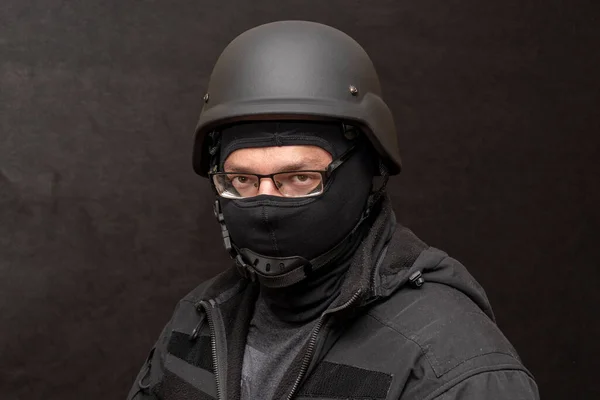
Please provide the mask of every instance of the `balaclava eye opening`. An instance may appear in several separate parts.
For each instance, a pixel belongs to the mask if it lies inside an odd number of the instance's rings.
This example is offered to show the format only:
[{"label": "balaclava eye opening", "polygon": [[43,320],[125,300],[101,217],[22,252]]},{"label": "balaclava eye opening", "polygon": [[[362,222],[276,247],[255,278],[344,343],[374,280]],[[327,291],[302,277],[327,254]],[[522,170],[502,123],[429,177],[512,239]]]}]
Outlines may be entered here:
[{"label": "balaclava eye opening", "polygon": [[[353,145],[357,146],[356,152],[335,171],[327,183],[324,192],[319,196],[307,198],[287,198],[263,195],[244,199],[231,199],[219,198],[222,212],[233,245],[241,254],[262,256],[277,260],[293,258],[312,260],[326,253],[344,241],[362,219],[371,192],[376,163],[370,143],[357,129],[344,126],[340,123],[287,122],[256,122],[237,124],[221,130],[218,142],[219,146],[210,150],[214,155],[214,163],[219,171],[223,171],[224,162],[229,155],[239,149],[274,146],[303,145],[319,146],[330,153],[334,160]],[[289,263],[275,261],[260,273],[275,276],[289,273]],[[246,259],[250,267],[257,264],[258,260]]]}]

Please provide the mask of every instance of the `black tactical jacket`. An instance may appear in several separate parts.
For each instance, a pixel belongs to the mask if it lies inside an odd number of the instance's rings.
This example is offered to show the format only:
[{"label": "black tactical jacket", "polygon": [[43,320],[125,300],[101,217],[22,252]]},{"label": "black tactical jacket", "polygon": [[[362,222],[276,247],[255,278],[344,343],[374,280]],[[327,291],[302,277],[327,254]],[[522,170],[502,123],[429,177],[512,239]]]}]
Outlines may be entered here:
[{"label": "black tactical jacket", "polygon": [[[308,341],[279,386],[276,399],[398,399],[409,400],[492,399],[539,399],[538,390],[532,376],[522,364],[515,350],[497,327],[487,298],[482,288],[460,263],[440,250],[427,246],[408,229],[385,221],[393,220],[392,210],[385,206],[357,253],[344,282],[340,295],[318,321]],[[238,399],[246,334],[257,292],[257,284],[242,278],[233,268],[197,287],[181,301],[137,377],[128,398],[137,400],[156,399],[177,400]]]}]

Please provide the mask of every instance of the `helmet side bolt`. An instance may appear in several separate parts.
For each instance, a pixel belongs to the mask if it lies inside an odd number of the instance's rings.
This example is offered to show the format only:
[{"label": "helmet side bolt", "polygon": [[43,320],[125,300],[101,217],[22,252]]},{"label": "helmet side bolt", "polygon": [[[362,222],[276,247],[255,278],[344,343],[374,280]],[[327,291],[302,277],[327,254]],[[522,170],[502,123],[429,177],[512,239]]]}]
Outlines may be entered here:
[{"label": "helmet side bolt", "polygon": [[349,88],[350,93],[354,96],[357,96],[358,95],[358,91],[357,87],[353,86],[355,85],[350,85]]},{"label": "helmet side bolt", "polygon": [[206,93],[203,97],[204,102],[207,103],[208,103],[209,99],[210,98],[209,93]]}]

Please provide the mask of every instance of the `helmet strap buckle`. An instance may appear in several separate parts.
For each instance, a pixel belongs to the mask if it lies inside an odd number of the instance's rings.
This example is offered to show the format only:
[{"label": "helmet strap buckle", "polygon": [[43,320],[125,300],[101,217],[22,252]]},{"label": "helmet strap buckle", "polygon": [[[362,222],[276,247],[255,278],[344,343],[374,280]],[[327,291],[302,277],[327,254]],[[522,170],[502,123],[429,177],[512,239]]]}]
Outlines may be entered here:
[{"label": "helmet strap buckle", "polygon": [[216,218],[220,225],[224,246],[231,258],[235,259],[238,254],[236,250],[235,250],[231,241],[230,235],[226,225],[224,217],[221,208],[219,200],[217,199],[214,204],[213,210],[215,218]]}]

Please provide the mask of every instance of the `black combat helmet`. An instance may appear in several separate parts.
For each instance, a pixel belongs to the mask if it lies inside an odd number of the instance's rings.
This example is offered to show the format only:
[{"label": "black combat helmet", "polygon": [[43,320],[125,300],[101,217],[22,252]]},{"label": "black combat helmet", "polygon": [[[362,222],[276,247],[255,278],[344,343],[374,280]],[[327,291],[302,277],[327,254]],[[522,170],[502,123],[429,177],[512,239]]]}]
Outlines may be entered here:
[{"label": "black combat helmet", "polygon": [[357,42],[343,32],[322,24],[304,21],[280,21],[259,26],[242,33],[227,46],[215,64],[204,99],[204,105],[196,128],[193,158],[193,166],[196,173],[207,177],[210,160],[208,153],[207,135],[220,126],[240,121],[263,120],[339,120],[349,124],[359,126],[367,135],[391,174],[400,173],[401,163],[394,122],[391,112],[382,99],[379,80],[373,64],[366,52]]}]

